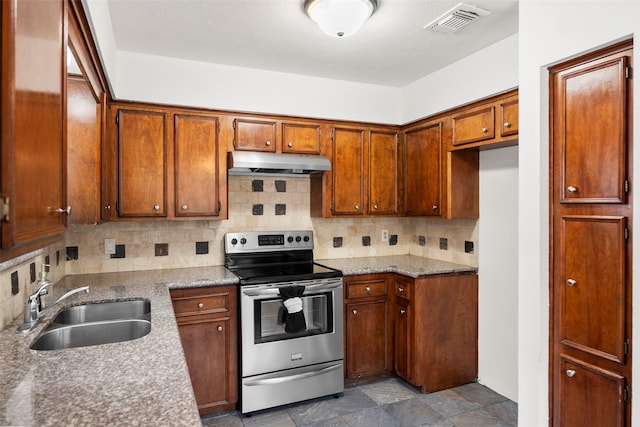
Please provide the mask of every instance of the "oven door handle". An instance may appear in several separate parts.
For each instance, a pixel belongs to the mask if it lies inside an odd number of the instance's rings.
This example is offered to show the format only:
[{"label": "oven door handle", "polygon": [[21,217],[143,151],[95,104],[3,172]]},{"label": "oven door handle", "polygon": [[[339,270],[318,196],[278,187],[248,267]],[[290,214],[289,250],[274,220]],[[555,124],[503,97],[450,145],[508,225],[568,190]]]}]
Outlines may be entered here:
[{"label": "oven door handle", "polygon": [[[279,295],[279,287],[273,287],[267,289],[261,288],[245,289],[241,290],[244,295],[257,297],[260,296],[275,296]],[[326,290],[338,288],[342,285],[341,280],[337,282],[324,283],[313,285],[309,285],[305,286],[305,294],[312,291],[313,292]]]},{"label": "oven door handle", "polygon": [[244,385],[249,386],[255,386],[273,384],[280,384],[293,381],[312,377],[324,374],[341,368],[343,363],[339,363],[324,368],[308,372],[298,374],[282,376],[278,376],[274,377],[251,380],[244,382]]}]

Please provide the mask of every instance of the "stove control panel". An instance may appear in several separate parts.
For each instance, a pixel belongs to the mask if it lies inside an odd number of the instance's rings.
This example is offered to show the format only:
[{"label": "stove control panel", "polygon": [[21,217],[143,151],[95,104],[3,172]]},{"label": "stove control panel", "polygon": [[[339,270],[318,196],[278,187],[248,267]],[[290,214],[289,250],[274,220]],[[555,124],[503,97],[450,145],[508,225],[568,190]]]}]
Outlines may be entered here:
[{"label": "stove control panel", "polygon": [[313,232],[309,230],[304,231],[286,231],[264,232],[237,232],[225,234],[225,253],[262,252],[269,252],[287,250],[313,250]]}]

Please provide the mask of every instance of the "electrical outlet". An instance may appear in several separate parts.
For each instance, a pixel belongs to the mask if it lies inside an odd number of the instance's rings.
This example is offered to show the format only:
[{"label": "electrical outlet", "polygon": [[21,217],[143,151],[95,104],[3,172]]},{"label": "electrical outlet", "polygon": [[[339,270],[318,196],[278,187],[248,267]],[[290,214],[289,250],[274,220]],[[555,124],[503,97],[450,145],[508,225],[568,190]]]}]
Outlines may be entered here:
[{"label": "electrical outlet", "polygon": [[381,241],[388,241],[389,236],[388,231],[387,229],[382,229],[381,234]]},{"label": "electrical outlet", "polygon": [[104,250],[106,255],[116,254],[114,253],[116,252],[115,245],[115,239],[104,239]]}]

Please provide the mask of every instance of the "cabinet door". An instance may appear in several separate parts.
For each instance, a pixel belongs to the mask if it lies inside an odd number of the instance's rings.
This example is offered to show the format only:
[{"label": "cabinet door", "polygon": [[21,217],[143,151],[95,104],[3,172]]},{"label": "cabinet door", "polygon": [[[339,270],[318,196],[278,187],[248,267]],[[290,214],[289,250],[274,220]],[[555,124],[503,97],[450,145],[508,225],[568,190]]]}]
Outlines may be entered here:
[{"label": "cabinet door", "polygon": [[625,425],[625,380],[623,376],[568,357],[561,357],[559,372],[559,404],[554,406],[555,416],[559,426],[582,426],[621,427]]},{"label": "cabinet door", "polygon": [[282,152],[287,153],[314,154],[319,154],[320,150],[320,140],[321,130],[320,125],[313,124],[282,123]]},{"label": "cabinet door", "polygon": [[453,117],[453,145],[456,146],[491,139],[495,137],[495,127],[494,123],[495,113],[495,106],[490,106],[477,110],[473,110]]},{"label": "cabinet door", "polygon": [[441,166],[442,132],[442,123],[438,122],[405,133],[405,159],[404,163],[405,183],[405,215],[410,216],[441,216],[441,185],[442,170]]},{"label": "cabinet door", "polygon": [[500,128],[500,136],[505,137],[519,134],[519,109],[518,96],[509,98],[499,103],[500,116],[500,120],[499,124]]},{"label": "cabinet door", "polygon": [[397,132],[388,132],[371,130],[369,136],[369,170],[368,183],[369,195],[368,214],[393,215],[398,213],[399,158]]},{"label": "cabinet door", "polygon": [[336,215],[364,215],[364,178],[365,174],[364,165],[364,130],[360,129],[334,128],[332,132],[333,138],[333,158],[332,169],[333,185],[332,212]]},{"label": "cabinet door", "polygon": [[556,160],[554,167],[562,172],[561,180],[562,190],[560,194],[563,203],[624,203],[626,199],[625,182],[627,178],[626,162],[627,152],[627,89],[628,81],[626,77],[628,61],[627,55],[613,58],[589,62],[583,66],[571,68],[556,75],[555,80],[553,132]]},{"label": "cabinet door", "polygon": [[233,144],[235,150],[244,150],[255,151],[276,152],[276,122],[245,119],[235,119],[233,123],[234,129],[234,135]]},{"label": "cabinet door", "polygon": [[384,375],[388,372],[389,362],[387,355],[388,332],[387,327],[387,299],[371,302],[347,304],[345,317],[346,321],[346,336],[347,364],[346,375],[347,379],[358,380]]},{"label": "cabinet door", "polygon": [[118,110],[118,161],[119,165],[118,174],[118,211],[120,217],[163,217],[167,215],[166,201],[167,153],[166,113],[132,110]]},{"label": "cabinet door", "polygon": [[64,151],[65,147],[64,130],[64,91],[66,76],[65,56],[66,42],[66,1],[55,0],[51,1],[1,1],[2,19],[2,69],[2,111],[1,124],[2,146],[1,195],[9,201],[9,212],[3,217],[6,221],[2,223],[2,247],[6,249],[13,246],[61,233],[65,230],[65,217],[62,213],[66,207],[64,189]]},{"label": "cabinet door", "polygon": [[218,117],[176,114],[174,120],[175,194],[175,216],[219,216],[219,168]]},{"label": "cabinet door", "polygon": [[406,300],[401,299],[397,299],[395,305],[394,319],[395,331],[394,337],[395,373],[399,376],[410,382],[412,381],[411,374],[411,342],[412,340],[410,330],[411,325],[410,306]]}]

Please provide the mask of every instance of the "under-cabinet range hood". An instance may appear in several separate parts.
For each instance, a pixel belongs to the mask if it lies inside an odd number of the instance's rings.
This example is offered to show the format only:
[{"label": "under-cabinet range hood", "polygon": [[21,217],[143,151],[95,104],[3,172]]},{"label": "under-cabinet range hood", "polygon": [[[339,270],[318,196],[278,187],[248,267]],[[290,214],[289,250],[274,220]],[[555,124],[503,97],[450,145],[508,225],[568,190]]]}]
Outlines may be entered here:
[{"label": "under-cabinet range hood", "polygon": [[321,173],[331,169],[331,165],[329,160],[326,156],[316,155],[288,154],[283,154],[243,151],[233,151],[228,153],[228,175],[275,175],[294,176],[307,175],[315,173]]}]

